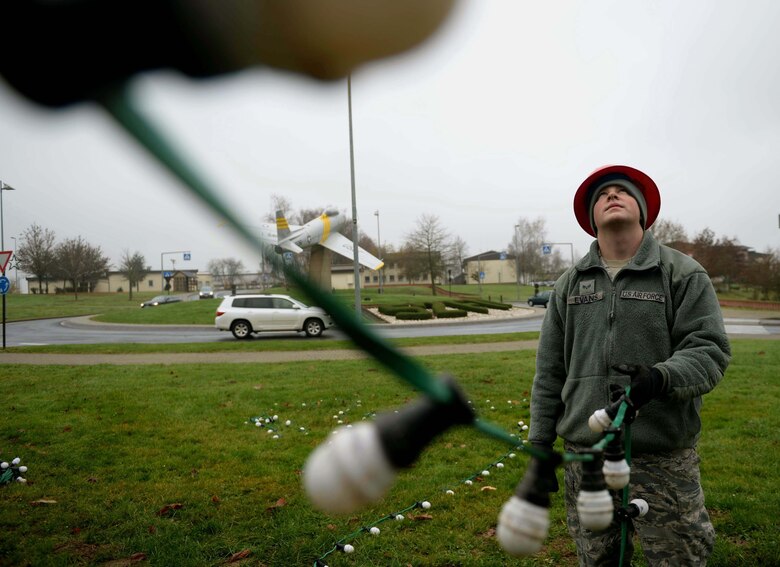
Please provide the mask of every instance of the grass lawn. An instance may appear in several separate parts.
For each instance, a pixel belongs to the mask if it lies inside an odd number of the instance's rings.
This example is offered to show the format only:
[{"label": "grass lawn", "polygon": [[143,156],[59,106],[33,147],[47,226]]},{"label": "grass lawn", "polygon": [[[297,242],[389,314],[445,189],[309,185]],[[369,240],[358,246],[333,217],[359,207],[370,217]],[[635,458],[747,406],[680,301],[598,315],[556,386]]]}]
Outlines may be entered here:
[{"label": "grass lawn", "polygon": [[[551,534],[542,552],[533,558],[512,559],[501,551],[493,535],[498,513],[524,472],[526,458],[506,459],[504,469],[493,466],[509,449],[467,428],[447,432],[414,467],[401,473],[395,486],[381,503],[346,517],[329,517],[312,509],[301,488],[300,471],[310,451],[329,436],[338,419],[350,424],[413,399],[414,393],[369,360],[264,365],[95,366],[90,367],[0,365],[0,461],[19,456],[28,468],[28,484],[0,485],[0,565],[127,565],[145,560],[154,565],[217,565],[233,561],[242,565],[310,565],[332,549],[335,542],[353,533],[354,554],[332,553],[325,559],[330,566],[397,565],[573,565],[573,546],[565,531],[561,493],[553,501]],[[701,446],[703,482],[718,538],[711,566],[780,565],[780,533],[777,459],[780,424],[780,341],[738,340],[733,342],[735,358],[722,385],[705,398]],[[480,414],[508,430],[517,431],[517,420],[528,420],[528,395],[534,368],[533,351],[515,353],[436,356],[423,359],[433,370],[453,372]],[[424,499],[432,503],[431,510],[409,509],[403,522],[381,521],[379,537],[359,530]],[[253,426],[250,417],[279,416],[272,428]],[[462,483],[487,467],[492,473],[469,488]]]}]

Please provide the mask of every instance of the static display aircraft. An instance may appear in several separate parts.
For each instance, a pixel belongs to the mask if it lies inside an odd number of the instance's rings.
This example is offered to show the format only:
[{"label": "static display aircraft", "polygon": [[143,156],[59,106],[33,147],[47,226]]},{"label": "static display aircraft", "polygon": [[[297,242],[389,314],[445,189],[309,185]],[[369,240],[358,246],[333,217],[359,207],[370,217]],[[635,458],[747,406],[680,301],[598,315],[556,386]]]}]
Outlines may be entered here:
[{"label": "static display aircraft", "polygon": [[[352,241],[338,232],[345,222],[345,216],[335,210],[325,211],[318,217],[301,226],[289,225],[282,210],[276,212],[276,224],[264,223],[262,227],[262,237],[268,242],[274,244],[277,252],[282,253],[287,251],[299,254],[304,250],[318,244],[334,252],[350,259],[354,259]],[[362,248],[358,247],[358,263],[370,269],[378,271],[385,263]]]}]

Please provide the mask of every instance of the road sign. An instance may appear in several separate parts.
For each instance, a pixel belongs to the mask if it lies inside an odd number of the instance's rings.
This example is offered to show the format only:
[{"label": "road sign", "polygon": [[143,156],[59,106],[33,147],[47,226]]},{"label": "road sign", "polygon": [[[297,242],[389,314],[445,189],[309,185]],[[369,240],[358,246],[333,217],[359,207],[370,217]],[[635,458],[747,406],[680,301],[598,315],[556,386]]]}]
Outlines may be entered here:
[{"label": "road sign", "polygon": [[485,273],[484,271],[480,271],[479,274],[479,278],[482,280],[486,279],[485,278]]},{"label": "road sign", "polygon": [[167,279],[171,278],[173,274],[169,271],[165,271],[164,273],[163,271],[163,276],[166,280]]},{"label": "road sign", "polygon": [[551,254],[551,245],[547,244],[543,244],[542,247],[542,251],[543,255],[547,255]]},{"label": "road sign", "polygon": [[10,260],[11,256],[13,255],[13,251],[0,251],[0,272],[5,273],[6,266]]},{"label": "road sign", "polygon": [[183,260],[186,261],[190,261],[191,259],[191,253],[184,253],[183,256]]},{"label": "road sign", "polygon": [[0,294],[3,295],[7,294],[10,289],[10,280],[5,276],[1,276],[0,279]]},{"label": "road sign", "polygon": [[505,251],[501,251],[499,259],[502,260],[506,260],[507,256],[507,253]]}]

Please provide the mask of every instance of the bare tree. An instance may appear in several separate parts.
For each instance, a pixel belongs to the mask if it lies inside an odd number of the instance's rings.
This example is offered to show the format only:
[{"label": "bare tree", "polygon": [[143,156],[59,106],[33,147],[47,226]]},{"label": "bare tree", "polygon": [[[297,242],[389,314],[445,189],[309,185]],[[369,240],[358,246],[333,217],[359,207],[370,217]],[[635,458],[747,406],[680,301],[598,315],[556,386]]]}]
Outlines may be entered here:
[{"label": "bare tree", "polygon": [[110,266],[110,261],[103,253],[99,246],[92,246],[80,236],[76,238],[67,239],[56,247],[56,252],[57,275],[65,281],[72,284],[74,292],[74,298],[78,301],[78,292],[80,287],[84,286],[87,291],[91,290],[99,279],[105,275]]},{"label": "bare tree", "polygon": [[463,273],[463,267],[464,261],[468,253],[468,245],[462,237],[456,236],[451,240],[447,256],[448,271],[450,268],[454,274],[459,275]]},{"label": "bare tree", "polygon": [[215,278],[219,278],[224,289],[230,289],[237,285],[240,275],[245,269],[242,261],[232,258],[217,259],[211,260],[206,264],[210,274]]},{"label": "bare tree", "polygon": [[688,236],[682,224],[673,221],[669,221],[662,219],[658,219],[649,230],[652,232],[656,240],[661,243],[664,244],[675,242],[688,242]]},{"label": "bare tree", "polygon": [[139,282],[143,280],[147,273],[145,257],[138,251],[131,255],[129,251],[124,249],[119,270],[129,282],[129,300],[132,300],[133,294],[133,286],[137,287]]},{"label": "bare tree", "polygon": [[534,278],[545,275],[545,268],[542,253],[542,246],[546,240],[546,221],[540,217],[534,220],[530,220],[521,217],[518,221],[513,237],[508,247],[515,259],[514,261],[516,273],[519,280],[527,282]]},{"label": "bare tree", "polygon": [[43,293],[42,284],[46,281],[46,290],[48,294],[48,281],[53,275],[55,267],[55,233],[49,229],[45,229],[36,224],[32,224],[22,234],[21,244],[16,255],[19,268],[37,277],[39,293]]},{"label": "bare tree", "polygon": [[446,268],[445,258],[450,245],[450,237],[447,231],[441,226],[439,218],[434,215],[422,214],[417,220],[416,228],[406,236],[404,247],[404,257],[402,264],[407,277],[416,271],[423,267],[425,272],[429,275],[433,294],[436,295],[435,278],[442,276]]},{"label": "bare tree", "polygon": [[266,215],[265,220],[269,222],[275,222],[275,213],[280,210],[287,214],[292,214],[293,209],[291,201],[285,196],[277,194],[271,194],[271,204],[272,208],[270,212]]}]

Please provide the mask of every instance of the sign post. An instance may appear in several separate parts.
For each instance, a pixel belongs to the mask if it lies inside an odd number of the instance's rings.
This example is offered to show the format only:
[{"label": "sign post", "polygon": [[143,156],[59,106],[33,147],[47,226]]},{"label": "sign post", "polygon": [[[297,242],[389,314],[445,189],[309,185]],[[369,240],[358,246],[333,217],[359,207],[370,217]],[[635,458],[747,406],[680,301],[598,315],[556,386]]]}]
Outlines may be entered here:
[{"label": "sign post", "polygon": [[2,348],[6,349],[6,295],[10,288],[10,280],[5,275],[5,270],[14,251],[0,251],[0,272],[3,274],[0,277],[0,293],[2,296]]}]

